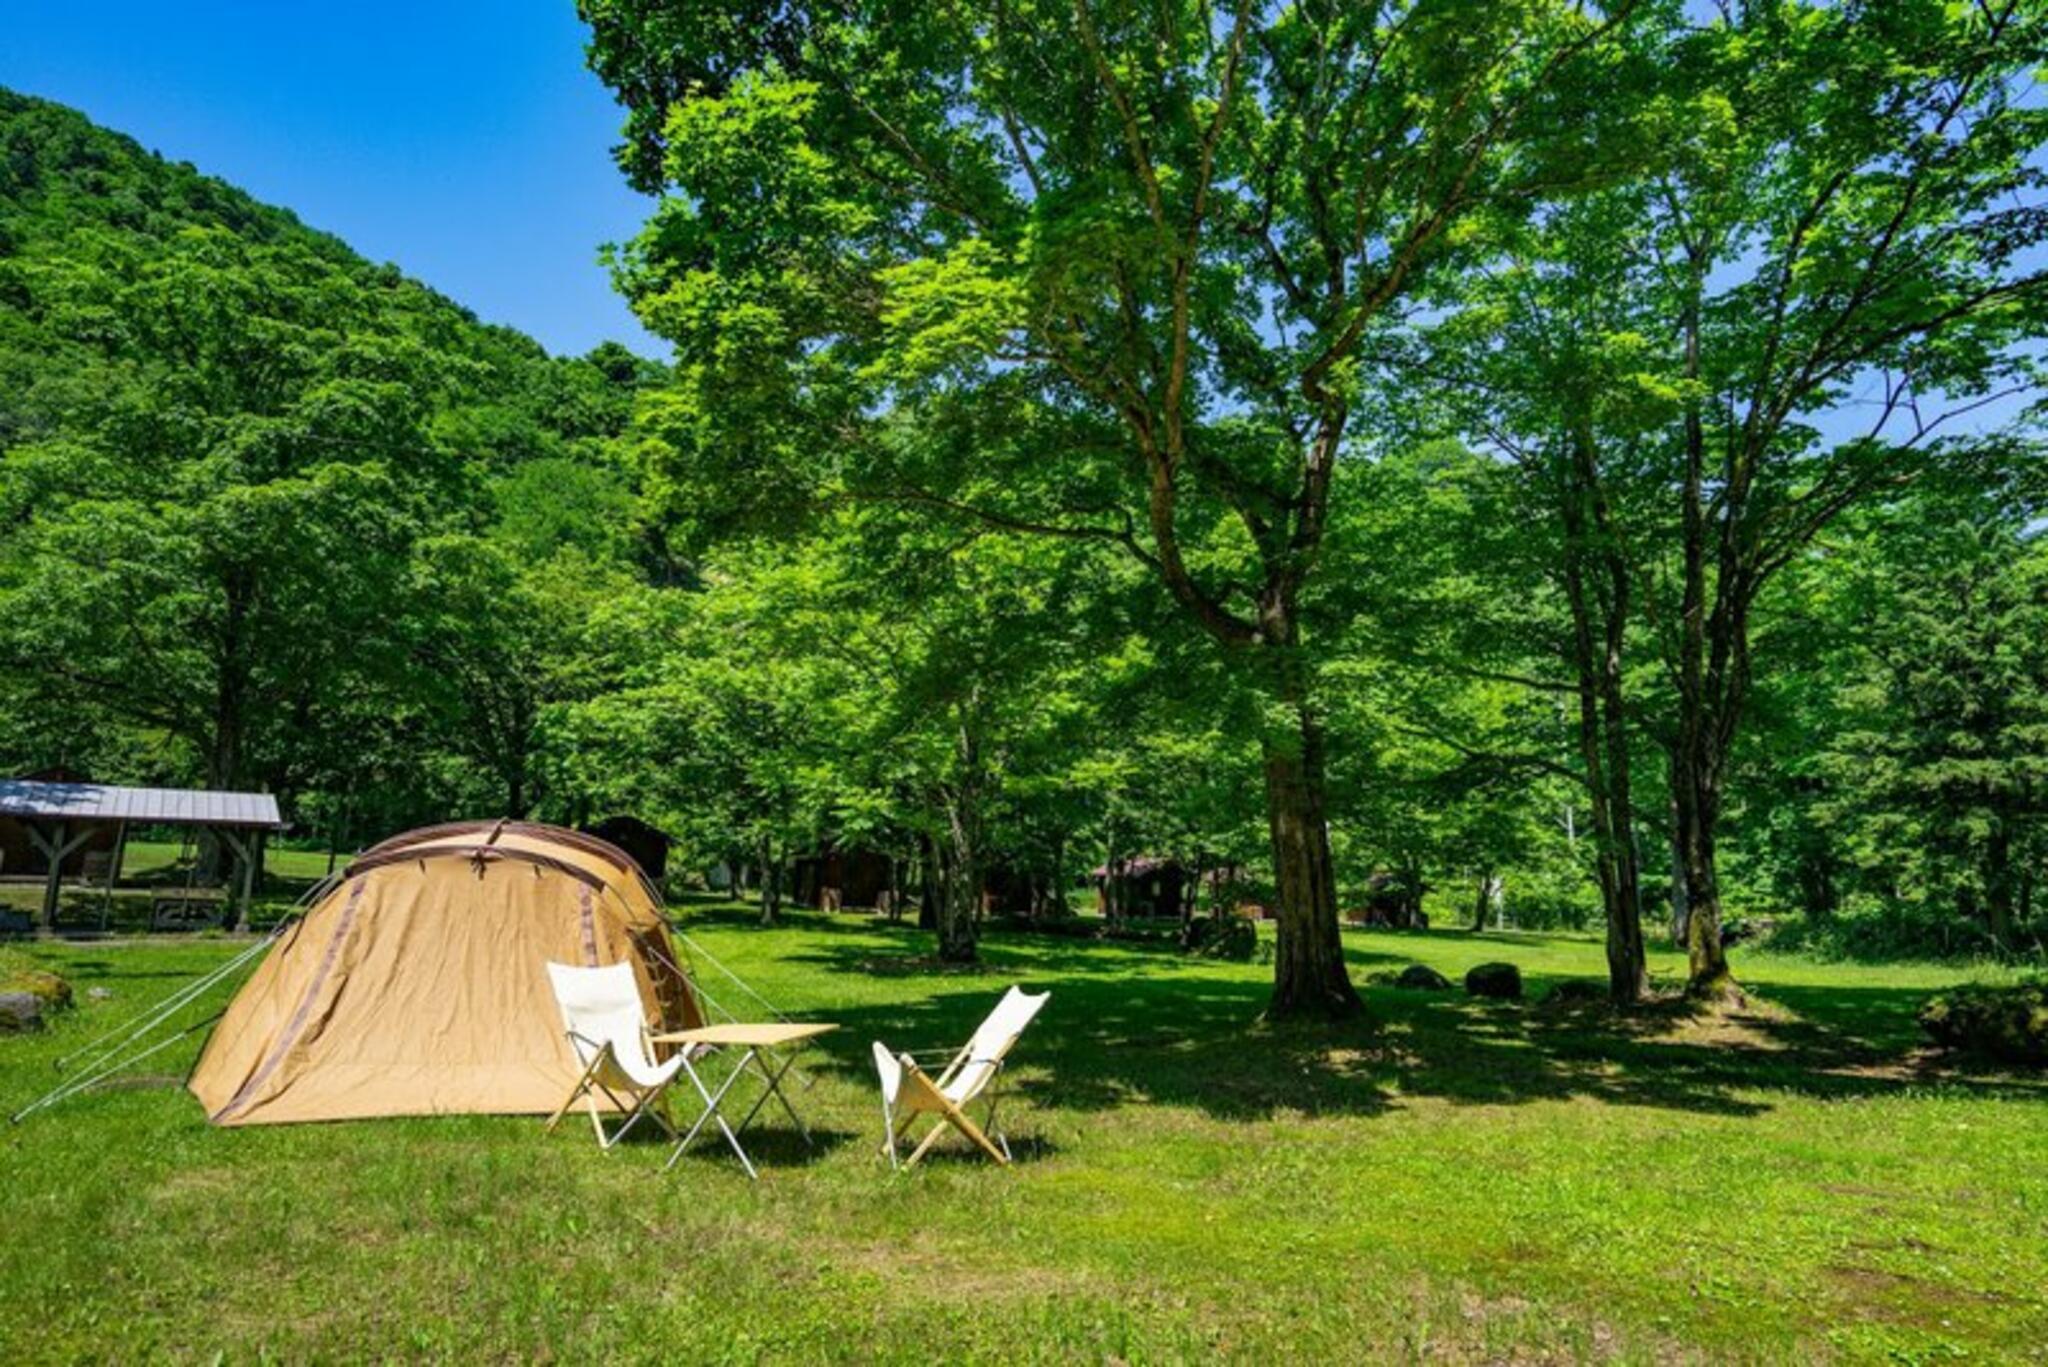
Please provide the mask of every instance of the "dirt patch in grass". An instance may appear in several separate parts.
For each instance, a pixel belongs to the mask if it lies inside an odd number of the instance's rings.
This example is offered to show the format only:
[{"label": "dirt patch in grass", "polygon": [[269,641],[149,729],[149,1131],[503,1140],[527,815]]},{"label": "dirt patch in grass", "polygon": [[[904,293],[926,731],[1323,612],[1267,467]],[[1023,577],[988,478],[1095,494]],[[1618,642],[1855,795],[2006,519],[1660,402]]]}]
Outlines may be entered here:
[{"label": "dirt patch in grass", "polygon": [[988,1300],[1031,1300],[1102,1289],[1080,1271],[1041,1262],[997,1267],[987,1261],[984,1252],[952,1254],[925,1248],[909,1248],[900,1243],[856,1243],[836,1240],[830,1244],[829,1261],[842,1268],[871,1274],[893,1289],[916,1298],[942,1302],[984,1302]]},{"label": "dirt patch in grass", "polygon": [[2012,1304],[2013,1297],[1999,1292],[1936,1282],[1899,1271],[1857,1264],[1833,1263],[1821,1269],[1827,1281],[1844,1303],[1846,1313],[1859,1319],[1939,1334],[1951,1328],[1951,1317],[1971,1306],[2000,1306]]},{"label": "dirt patch in grass", "polygon": [[224,1168],[184,1168],[171,1170],[151,1191],[152,1198],[163,1201],[180,1199],[192,1195],[212,1195],[227,1191],[234,1186],[236,1174],[233,1170]]},{"label": "dirt patch in grass", "polygon": [[879,955],[859,958],[852,962],[857,971],[874,976],[887,977],[939,974],[949,976],[984,976],[998,971],[996,966],[984,962],[956,963],[941,960],[934,956],[902,956]]}]

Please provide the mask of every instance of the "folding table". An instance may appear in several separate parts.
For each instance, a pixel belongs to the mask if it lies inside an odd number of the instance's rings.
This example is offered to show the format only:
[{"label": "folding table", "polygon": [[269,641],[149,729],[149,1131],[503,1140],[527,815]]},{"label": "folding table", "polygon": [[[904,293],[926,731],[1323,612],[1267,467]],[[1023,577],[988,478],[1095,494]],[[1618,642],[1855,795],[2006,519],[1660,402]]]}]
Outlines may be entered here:
[{"label": "folding table", "polygon": [[[664,1170],[678,1162],[708,1121],[716,1123],[751,1179],[759,1177],[738,1138],[771,1096],[781,1104],[808,1146],[813,1141],[780,1084],[802,1045],[839,1027],[833,1024],[779,1023],[728,1023],[653,1036],[653,1044],[679,1046],[684,1069],[705,1104],[704,1112],[681,1139]],[[734,1083],[750,1069],[758,1071],[767,1085],[736,1127],[728,1125],[721,1108]],[[694,1045],[744,1049],[738,1063],[714,1091],[696,1066]]]}]

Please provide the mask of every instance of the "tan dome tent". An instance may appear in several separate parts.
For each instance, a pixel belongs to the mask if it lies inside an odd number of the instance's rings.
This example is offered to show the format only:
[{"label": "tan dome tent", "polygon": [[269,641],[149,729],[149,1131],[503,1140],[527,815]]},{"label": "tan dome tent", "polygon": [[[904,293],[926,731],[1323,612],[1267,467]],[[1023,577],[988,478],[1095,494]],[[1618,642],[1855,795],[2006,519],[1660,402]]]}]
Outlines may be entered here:
[{"label": "tan dome tent", "polygon": [[188,1083],[215,1123],[233,1125],[448,1113],[549,1113],[579,1077],[543,967],[549,961],[590,966],[631,961],[657,1030],[685,1029],[704,1023],[695,994],[676,957],[657,894],[630,857],[600,839],[542,824],[483,822],[431,827],[394,837],[359,857],[305,915],[288,928],[221,1017]]}]

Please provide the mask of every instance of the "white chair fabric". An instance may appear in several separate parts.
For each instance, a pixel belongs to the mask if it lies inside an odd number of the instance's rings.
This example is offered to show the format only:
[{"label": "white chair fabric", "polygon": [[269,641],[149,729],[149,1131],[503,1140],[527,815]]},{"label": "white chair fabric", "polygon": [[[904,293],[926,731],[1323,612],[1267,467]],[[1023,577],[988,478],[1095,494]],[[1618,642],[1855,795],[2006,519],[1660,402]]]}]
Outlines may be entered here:
[{"label": "white chair fabric", "polygon": [[[684,1065],[680,1054],[660,1063],[653,1056],[648,1040],[646,1011],[630,962],[591,968],[549,963],[546,969],[563,1018],[566,1036],[584,1072],[577,1088],[549,1122],[550,1129],[576,1101],[587,1097],[600,1145],[610,1148],[651,1108]],[[624,1123],[608,1137],[604,1132],[595,1093],[602,1090],[617,1108],[629,1112]],[[666,1119],[656,1112],[657,1121],[673,1133]],[[630,1107],[620,1093],[633,1099]]]},{"label": "white chair fabric", "polygon": [[957,1105],[964,1105],[985,1090],[1010,1049],[1046,1003],[1050,992],[1032,995],[1013,985],[974,1034],[957,1069],[941,1090]]},{"label": "white chair fabric", "polygon": [[[994,1125],[999,1097],[993,1087],[1011,1049],[1048,1000],[1050,993],[1032,995],[1013,985],[936,1080],[925,1073],[911,1054],[895,1052],[878,1040],[872,1046],[883,1102],[885,1137],[884,1150],[893,1165],[898,1165],[897,1146],[918,1116],[934,1116],[935,1125],[901,1166],[915,1166],[949,1125],[1002,1165],[1011,1161],[1007,1141]],[[966,1105],[986,1093],[989,1097],[983,1121],[979,1125],[967,1115]]]}]

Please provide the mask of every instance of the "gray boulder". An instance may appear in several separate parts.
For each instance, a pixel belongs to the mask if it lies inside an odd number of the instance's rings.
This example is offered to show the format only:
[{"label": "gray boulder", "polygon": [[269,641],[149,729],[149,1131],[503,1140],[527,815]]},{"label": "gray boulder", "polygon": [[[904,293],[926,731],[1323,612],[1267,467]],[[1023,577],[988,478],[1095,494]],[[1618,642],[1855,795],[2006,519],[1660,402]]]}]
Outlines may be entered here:
[{"label": "gray boulder", "polygon": [[43,1001],[37,994],[26,991],[0,991],[0,1033],[13,1033],[40,1028],[43,1023]]},{"label": "gray boulder", "polygon": [[1511,963],[1495,962],[1477,965],[1468,972],[1465,979],[1465,988],[1470,995],[1498,999],[1519,1000],[1522,995],[1522,980],[1518,967]]}]

